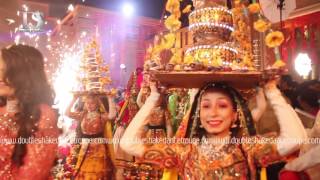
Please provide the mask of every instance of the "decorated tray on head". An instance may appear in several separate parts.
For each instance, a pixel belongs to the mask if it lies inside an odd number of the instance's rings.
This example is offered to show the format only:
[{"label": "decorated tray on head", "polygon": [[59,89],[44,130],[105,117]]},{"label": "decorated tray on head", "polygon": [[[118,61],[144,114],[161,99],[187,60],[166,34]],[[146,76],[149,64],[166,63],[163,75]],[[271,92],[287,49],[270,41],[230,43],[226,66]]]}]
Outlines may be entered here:
[{"label": "decorated tray on head", "polygon": [[107,90],[105,87],[111,83],[111,79],[109,75],[109,69],[108,65],[104,65],[103,62],[99,49],[99,47],[95,39],[89,45],[85,48],[84,53],[82,60],[81,71],[83,72],[79,73],[79,78],[81,86],[78,91],[74,91],[73,93],[81,96],[90,95],[99,95],[104,96],[110,94],[115,94],[116,90],[115,89]]},{"label": "decorated tray on head", "polygon": [[[176,38],[177,31],[180,27],[179,17],[181,16],[179,0],[169,0],[166,5],[166,10],[172,14],[165,20],[165,25],[170,32],[166,34],[160,34],[155,37],[153,46],[148,48],[145,64],[145,71],[149,71],[158,80],[163,84],[170,87],[179,87],[186,88],[199,87],[208,82],[216,81],[227,82],[238,88],[247,89],[253,88],[265,79],[286,72],[285,65],[281,59],[279,48],[284,39],[283,34],[278,31],[274,31],[270,29],[270,24],[260,12],[260,5],[254,1],[251,5],[244,1],[234,1],[233,6],[230,10],[226,4],[226,0],[193,0],[194,11],[191,11],[191,7],[187,7],[181,12],[189,14],[189,25],[188,30],[192,35],[192,44],[181,48],[181,45],[177,45],[182,40]],[[265,42],[268,47],[274,49],[276,63],[267,67],[261,59],[254,58],[253,52],[252,33],[250,19],[254,19],[253,28],[259,32],[267,32]]]}]

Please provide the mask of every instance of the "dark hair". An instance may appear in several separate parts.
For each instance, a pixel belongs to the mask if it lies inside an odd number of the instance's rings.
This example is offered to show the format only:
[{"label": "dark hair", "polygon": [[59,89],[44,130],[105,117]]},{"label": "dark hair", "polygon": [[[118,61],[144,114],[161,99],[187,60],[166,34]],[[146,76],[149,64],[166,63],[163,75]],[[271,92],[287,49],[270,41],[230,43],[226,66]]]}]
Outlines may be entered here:
[{"label": "dark hair", "polygon": [[319,106],[318,100],[320,99],[320,93],[318,91],[311,89],[306,88],[304,91],[300,91],[300,93],[298,97],[300,100],[306,103],[313,108],[318,108]]},{"label": "dark hair", "polygon": [[281,77],[280,84],[282,84],[286,83],[288,87],[288,88],[295,89],[298,85],[298,83],[292,79],[293,78],[289,75],[284,75],[282,76]]},{"label": "dark hair", "polygon": [[[50,106],[53,104],[54,94],[47,80],[44,68],[44,63],[42,54],[34,47],[23,45],[12,45],[11,47],[2,49],[1,52],[2,58],[6,66],[6,71],[4,75],[4,81],[11,87],[15,89],[14,95],[17,99],[19,103],[19,113],[16,114],[17,122],[19,126],[18,137],[25,138],[30,138],[37,129],[35,125],[40,120],[40,104],[46,104]],[[19,166],[23,164],[23,158],[26,153],[26,144],[16,144],[12,158],[14,163],[15,163]]]},{"label": "dark hair", "polygon": [[[245,122],[248,129],[249,136],[250,135],[255,135],[256,133],[254,126],[252,117],[250,112],[246,104],[246,102],[239,93],[238,91],[237,91],[233,88],[223,83],[209,83],[201,89],[195,97],[194,103],[192,105],[191,110],[191,114],[189,118],[187,130],[186,135],[185,137],[194,138],[202,138],[206,133],[205,129],[200,127],[201,121],[194,116],[196,116],[196,112],[198,107],[198,102],[199,104],[203,95],[204,94],[210,92],[220,92],[228,96],[232,102],[233,110],[236,111],[238,110],[236,109],[241,107],[243,113],[245,117]],[[240,127],[240,118],[235,121],[237,128],[231,128],[231,137],[235,137],[242,133],[239,127]],[[195,134],[192,134],[192,126],[195,126]],[[200,112],[200,107],[199,110]]]},{"label": "dark hair", "polygon": [[102,96],[101,98],[100,96],[100,100],[106,112],[109,112],[109,107],[108,98],[106,96]]},{"label": "dark hair", "polygon": [[[318,100],[320,99],[320,92],[318,88],[317,90],[317,86],[320,86],[320,82],[316,80],[309,80],[311,81],[306,81],[300,84],[299,85],[296,90],[296,98],[301,100],[303,101],[313,108],[318,108],[319,106]],[[299,104],[299,108],[302,108],[300,104],[298,103]]]}]

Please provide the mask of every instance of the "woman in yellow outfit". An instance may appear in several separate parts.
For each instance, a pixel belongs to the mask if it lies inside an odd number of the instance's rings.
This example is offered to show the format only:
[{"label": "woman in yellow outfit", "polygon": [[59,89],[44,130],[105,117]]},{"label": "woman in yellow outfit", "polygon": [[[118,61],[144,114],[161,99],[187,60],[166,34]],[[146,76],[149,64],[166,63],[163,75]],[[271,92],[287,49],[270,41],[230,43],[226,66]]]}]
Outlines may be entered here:
[{"label": "woman in yellow outfit", "polygon": [[108,96],[109,112],[106,112],[98,96],[92,94],[87,96],[85,102],[84,106],[84,110],[79,112],[71,112],[71,109],[77,98],[75,95],[73,99],[66,112],[66,115],[71,118],[80,121],[82,142],[81,143],[81,148],[78,156],[74,176],[73,174],[74,179],[79,180],[102,180],[106,179],[110,180],[114,175],[114,164],[113,151],[112,144],[104,141],[105,139],[110,140],[112,139],[112,133],[111,124],[110,120],[115,117],[115,105],[112,98]]}]

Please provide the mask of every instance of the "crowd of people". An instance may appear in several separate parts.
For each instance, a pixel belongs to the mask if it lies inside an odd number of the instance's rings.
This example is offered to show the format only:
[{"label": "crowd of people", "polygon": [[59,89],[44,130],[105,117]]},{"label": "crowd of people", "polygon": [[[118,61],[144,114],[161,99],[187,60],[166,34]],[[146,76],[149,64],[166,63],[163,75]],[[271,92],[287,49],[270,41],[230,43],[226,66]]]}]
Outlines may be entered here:
[{"label": "crowd of people", "polygon": [[[308,138],[320,138],[320,122],[319,107],[320,85],[318,80],[306,81],[299,84],[293,81],[289,75],[282,76],[279,80],[273,78],[267,81],[259,90],[256,97],[250,97],[257,105],[253,108],[249,108],[247,102],[239,91],[225,83],[212,82],[199,89],[190,89],[188,94],[174,89],[172,93],[164,88],[152,77],[140,69],[134,72],[126,90],[115,95],[87,94],[81,98],[77,93],[64,114],[78,122],[78,131],[77,136],[82,139],[71,179],[127,179],[124,175],[126,166],[119,167],[117,161],[128,161],[149,164],[153,168],[163,170],[163,178],[177,179],[178,175],[182,179],[255,179],[259,177],[258,170],[280,161],[285,163],[280,172],[275,173],[282,179],[303,178],[318,179],[320,163],[319,150],[319,144],[299,143]],[[43,55],[36,49],[25,45],[12,45],[1,50],[0,63],[0,95],[3,102],[0,108],[0,139],[30,138],[58,138],[60,132],[57,126],[57,112],[52,108],[54,95],[45,75]],[[52,179],[51,170],[56,160],[58,144],[54,143],[0,143],[0,179]],[[191,143],[152,143],[144,140],[152,138],[172,138],[170,137],[198,140]],[[270,127],[267,133],[258,128],[259,124],[267,121],[264,115],[269,114],[268,107],[272,108],[277,127]],[[92,143],[86,140],[110,138],[117,138],[121,144]],[[230,143],[233,138],[248,138],[256,141],[237,143]],[[296,152],[294,159],[287,157]],[[286,141],[293,138],[298,141]],[[176,116],[183,111],[183,116]],[[178,122],[177,128],[172,127]],[[262,140],[266,143],[258,143]]]}]

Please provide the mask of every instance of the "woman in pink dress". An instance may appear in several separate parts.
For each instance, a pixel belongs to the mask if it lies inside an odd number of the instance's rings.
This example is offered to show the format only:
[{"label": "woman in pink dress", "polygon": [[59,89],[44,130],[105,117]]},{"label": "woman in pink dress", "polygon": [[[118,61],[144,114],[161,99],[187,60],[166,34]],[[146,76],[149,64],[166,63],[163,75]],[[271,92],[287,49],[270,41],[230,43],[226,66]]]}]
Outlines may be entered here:
[{"label": "woman in pink dress", "polygon": [[55,159],[57,147],[57,139],[59,132],[56,123],[56,112],[50,107],[53,103],[54,94],[49,85],[45,74],[43,56],[38,50],[32,47],[23,45],[13,45],[1,50],[0,61],[0,96],[4,99],[5,105],[0,108],[0,177],[5,180],[9,179],[26,180],[37,180],[48,179],[52,167]]}]

